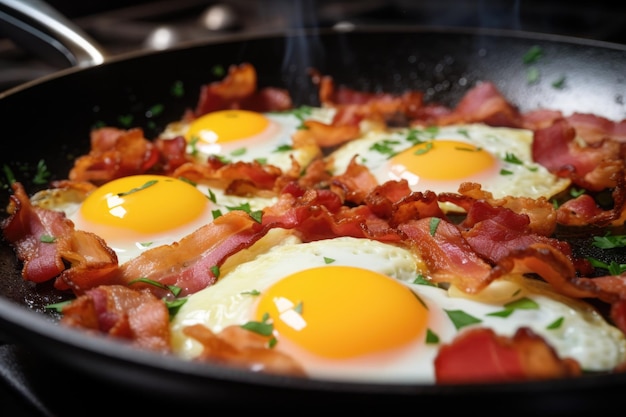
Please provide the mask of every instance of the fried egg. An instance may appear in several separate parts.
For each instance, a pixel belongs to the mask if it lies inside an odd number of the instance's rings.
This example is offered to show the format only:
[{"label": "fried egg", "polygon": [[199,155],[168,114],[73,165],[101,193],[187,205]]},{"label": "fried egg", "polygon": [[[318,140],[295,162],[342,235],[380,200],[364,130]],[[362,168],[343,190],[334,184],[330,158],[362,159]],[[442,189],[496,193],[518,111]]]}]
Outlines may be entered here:
[{"label": "fried egg", "polygon": [[210,155],[216,155],[229,162],[240,161],[248,162],[255,161],[276,166],[287,171],[292,165],[292,156],[301,166],[305,166],[321,152],[318,147],[311,144],[297,147],[293,147],[292,136],[301,127],[304,120],[308,119],[321,121],[327,123],[331,121],[335,110],[328,108],[317,108],[304,106],[291,111],[262,113],[239,109],[215,111],[202,116],[190,122],[178,122],[169,124],[161,135],[164,139],[176,136],[184,136],[188,143],[188,152],[202,162]]},{"label": "fried egg", "polygon": [[35,206],[64,212],[69,219],[73,221],[75,228],[97,234],[116,252],[120,264],[139,256],[143,251],[165,244],[170,244],[181,239],[225,212],[233,210],[243,210],[251,213],[260,210],[266,205],[273,204],[274,198],[248,198],[224,195],[222,191],[168,176],[152,175],[135,175],[117,179],[106,183],[87,195],[73,189],[55,189],[40,191],[30,199]]},{"label": "fried egg", "polygon": [[364,239],[346,237],[303,243],[291,236],[281,244],[271,244],[249,261],[238,264],[224,273],[216,284],[190,296],[171,322],[172,345],[176,355],[191,360],[202,352],[201,344],[183,334],[185,326],[203,324],[216,333],[228,326],[262,322],[272,324],[276,343],[272,348],[289,355],[302,365],[310,378],[358,382],[407,383],[433,383],[435,378],[433,362],[441,345],[450,342],[461,332],[474,326],[490,327],[501,335],[512,336],[519,327],[526,326],[545,338],[561,356],[575,358],[584,370],[608,370],[625,359],[626,341],[621,331],[609,324],[589,305],[553,293],[549,288],[521,276],[510,277],[493,283],[478,295],[469,296],[452,287],[447,289],[425,284],[420,274],[422,261],[408,250],[391,244]]},{"label": "fried egg", "polygon": [[483,190],[491,192],[496,199],[509,196],[536,198],[543,197],[550,198],[570,186],[570,180],[556,177],[541,165],[533,161],[531,151],[533,136],[532,130],[492,127],[481,123],[440,127],[399,129],[388,131],[368,131],[360,138],[346,144],[331,154],[334,173],[342,174],[353,156],[357,154],[357,161],[370,169],[380,183],[392,180],[406,179],[413,191],[458,192],[461,182],[473,182],[481,184]]}]

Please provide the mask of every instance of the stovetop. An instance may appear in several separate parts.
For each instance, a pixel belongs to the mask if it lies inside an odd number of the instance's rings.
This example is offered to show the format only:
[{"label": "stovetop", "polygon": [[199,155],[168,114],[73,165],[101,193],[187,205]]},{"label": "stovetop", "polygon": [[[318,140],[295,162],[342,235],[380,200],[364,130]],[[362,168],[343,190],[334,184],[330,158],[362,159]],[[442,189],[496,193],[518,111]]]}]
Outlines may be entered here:
[{"label": "stovetop", "polygon": [[[169,48],[183,41],[218,37],[229,33],[253,33],[292,27],[326,27],[348,23],[358,25],[398,24],[500,28],[543,33],[552,33],[626,44],[626,27],[623,23],[626,13],[626,5],[612,4],[605,0],[590,2],[576,2],[557,0],[547,2],[541,0],[506,2],[491,0],[466,1],[462,0],[415,1],[411,0],[284,0],[259,1],[253,0],[227,0],[219,2],[208,0],[96,0],[78,3],[68,0],[53,0],[48,3],[67,16],[102,46],[110,56],[136,50]],[[19,84],[58,71],[60,67],[15,45],[11,40],[0,38],[0,91]]]},{"label": "stovetop", "polygon": [[[182,0],[168,1],[140,0],[131,1],[109,0],[81,2],[57,0],[49,2],[100,43],[111,56],[141,49],[167,49],[182,41],[217,37],[232,33],[252,33],[291,27],[330,26],[347,23],[358,25],[401,24],[500,28],[566,35],[626,44],[626,5],[609,5],[608,1],[581,2],[561,1],[531,1],[501,2],[493,0],[469,1],[460,0],[414,1],[354,0],[317,1],[311,0],[276,0],[270,1],[238,0],[218,2],[203,0]],[[54,369],[51,364],[42,364],[26,348],[2,344],[0,340],[0,408],[2,416],[66,416],[68,409],[88,411],[96,407],[100,414],[113,411],[120,406],[103,399],[104,390],[107,398],[123,399],[125,393],[97,381],[90,381],[67,370]],[[11,40],[0,38],[0,91],[54,72],[60,68],[35,55],[16,46]],[[90,388],[76,395],[68,388],[82,385]]]}]

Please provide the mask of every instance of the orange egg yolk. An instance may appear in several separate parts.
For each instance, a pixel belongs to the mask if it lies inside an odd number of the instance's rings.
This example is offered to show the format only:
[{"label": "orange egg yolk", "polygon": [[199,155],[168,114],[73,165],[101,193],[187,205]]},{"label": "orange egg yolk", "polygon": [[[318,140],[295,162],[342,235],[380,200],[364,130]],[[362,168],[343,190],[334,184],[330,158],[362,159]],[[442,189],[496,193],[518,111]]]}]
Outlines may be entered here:
[{"label": "orange egg yolk", "polygon": [[223,110],[206,114],[193,121],[186,134],[186,138],[188,142],[196,141],[207,144],[221,144],[253,138],[258,135],[262,134],[270,124],[270,120],[261,114],[252,111],[240,110]]},{"label": "orange egg yolk", "polygon": [[493,169],[497,165],[497,161],[492,154],[471,144],[453,140],[443,140],[439,139],[418,144],[397,154],[388,161],[391,174],[396,178],[404,178],[412,182],[410,176],[418,177],[413,183],[421,179],[444,181],[467,179]]},{"label": "orange egg yolk", "polygon": [[164,232],[184,225],[199,217],[210,205],[208,198],[192,185],[184,181],[172,177],[153,175],[137,175],[121,178],[108,182],[91,193],[81,205],[80,212],[82,219],[90,224],[89,230],[98,234],[106,240],[114,238],[119,234],[119,230],[131,231],[139,235],[147,235]]},{"label": "orange egg yolk", "polygon": [[412,291],[390,277],[365,269],[341,266],[326,266],[306,270],[290,275],[275,283],[262,294],[256,312],[256,319],[262,321],[264,315],[269,314],[278,335],[276,339],[286,338],[303,348],[322,357],[337,359],[351,358],[401,347],[414,340],[425,331],[428,314],[425,307]]}]

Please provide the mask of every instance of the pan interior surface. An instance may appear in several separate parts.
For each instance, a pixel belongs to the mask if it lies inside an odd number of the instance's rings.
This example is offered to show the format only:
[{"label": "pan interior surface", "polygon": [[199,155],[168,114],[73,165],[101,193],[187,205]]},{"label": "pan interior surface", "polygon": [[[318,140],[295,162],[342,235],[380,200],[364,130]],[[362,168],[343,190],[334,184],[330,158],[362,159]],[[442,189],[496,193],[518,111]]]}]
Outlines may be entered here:
[{"label": "pan interior surface", "polygon": [[[335,83],[363,91],[400,93],[409,89],[424,91],[426,100],[453,106],[467,90],[481,81],[493,81],[519,109],[552,108],[568,113],[588,111],[617,121],[624,118],[626,47],[536,35],[464,30],[404,28],[395,27],[343,32],[317,30],[293,34],[229,40],[215,43],[185,45],[177,49],[120,58],[95,67],[67,71],[14,90],[0,97],[0,112],[9,122],[3,126],[4,143],[13,143],[2,151],[2,164],[19,173],[29,192],[44,186],[34,181],[38,163],[44,159],[51,175],[48,180],[64,179],[76,156],[88,151],[90,128],[103,124],[122,127],[139,126],[153,138],[172,120],[176,120],[196,104],[201,86],[221,78],[219,70],[247,61],[257,68],[259,86],[280,86],[292,92],[295,104],[319,105],[318,92],[310,77],[309,68],[334,77]],[[246,397],[253,403],[282,398],[321,407],[339,403],[363,406],[409,405],[421,400],[430,407],[459,407],[449,399],[473,401],[498,396],[499,411],[510,409],[510,401],[522,409],[551,411],[557,409],[573,411],[602,409],[626,386],[626,377],[619,375],[584,377],[579,379],[501,385],[417,386],[342,383],[256,374],[215,366],[200,367],[177,359],[141,352],[119,343],[101,339],[56,326],[57,317],[46,306],[69,298],[67,294],[60,294],[50,285],[24,282],[13,249],[3,241],[0,254],[0,318],[3,340],[23,345],[52,362],[48,365],[58,372],[57,364],[125,386],[131,391],[138,389],[162,394],[168,403],[183,399],[191,404],[232,404]],[[542,59],[530,65],[522,57],[533,47],[541,47]],[[582,249],[588,247],[589,234],[571,235],[565,232]],[[8,202],[10,191],[5,184],[0,192],[2,201]],[[537,70],[540,78],[529,80],[528,72]],[[158,107],[163,110],[156,114],[152,109]],[[626,263],[623,254],[617,262]],[[565,80],[560,88],[554,83]]]}]

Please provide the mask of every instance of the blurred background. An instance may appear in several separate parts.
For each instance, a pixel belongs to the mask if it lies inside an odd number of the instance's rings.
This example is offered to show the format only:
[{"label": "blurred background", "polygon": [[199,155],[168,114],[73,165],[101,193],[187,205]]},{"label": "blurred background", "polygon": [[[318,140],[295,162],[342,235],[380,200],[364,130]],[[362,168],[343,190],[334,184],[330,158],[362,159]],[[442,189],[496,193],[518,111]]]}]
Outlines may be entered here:
[{"label": "blurred background", "polygon": [[[498,28],[573,36],[626,44],[626,3],[610,4],[604,0],[579,2],[562,0],[514,0],[510,1],[492,0],[263,0],[94,0],[79,2],[72,0],[48,0],[48,4],[60,12],[100,43],[110,55],[145,49],[165,49],[190,40],[223,36],[233,33],[254,33],[301,27],[328,27],[345,24],[364,25],[385,25],[404,24],[428,26],[448,26]],[[17,46],[15,41],[3,34],[0,25],[0,91],[61,69],[65,64],[54,63],[22,44]]]}]

